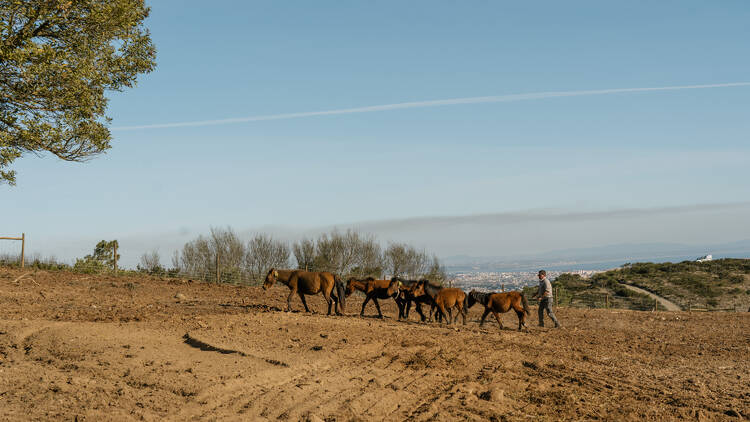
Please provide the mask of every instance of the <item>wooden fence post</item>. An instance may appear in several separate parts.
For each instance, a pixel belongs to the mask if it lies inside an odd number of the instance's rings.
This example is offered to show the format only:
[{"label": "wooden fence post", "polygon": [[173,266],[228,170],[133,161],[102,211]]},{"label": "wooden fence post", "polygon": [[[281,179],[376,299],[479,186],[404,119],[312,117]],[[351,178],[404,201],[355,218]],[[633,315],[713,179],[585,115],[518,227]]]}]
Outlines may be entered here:
[{"label": "wooden fence post", "polygon": [[658,300],[656,299],[654,299],[654,306],[653,311],[657,311],[658,309]]},{"label": "wooden fence post", "polygon": [[609,296],[607,292],[605,295],[605,307],[608,309],[610,307]]},{"label": "wooden fence post", "polygon": [[116,275],[117,272],[117,243],[114,244],[113,255],[113,268]]},{"label": "wooden fence post", "polygon": [[504,292],[505,290],[504,284],[501,284],[501,291]]},{"label": "wooden fence post", "polygon": [[555,287],[554,292],[554,304],[556,308],[558,305],[558,298],[559,288],[557,287]]},{"label": "wooden fence post", "polygon": [[22,241],[21,259],[20,263],[20,267],[24,269],[25,263],[25,232],[24,234],[23,232],[21,237],[0,237],[0,239],[7,240],[18,240]]}]

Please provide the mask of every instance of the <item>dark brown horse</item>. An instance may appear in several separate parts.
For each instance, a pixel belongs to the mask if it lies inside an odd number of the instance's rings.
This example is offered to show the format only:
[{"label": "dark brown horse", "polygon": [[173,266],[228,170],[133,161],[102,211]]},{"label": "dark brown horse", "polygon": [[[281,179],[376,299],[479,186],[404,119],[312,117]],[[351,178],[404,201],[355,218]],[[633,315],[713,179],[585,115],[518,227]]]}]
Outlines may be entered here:
[{"label": "dark brown horse", "polygon": [[355,290],[359,290],[366,294],[366,298],[362,305],[360,316],[364,316],[364,311],[367,303],[372,299],[378,312],[379,318],[383,318],[378,299],[396,298],[399,294],[400,283],[393,280],[377,280],[370,277],[366,279],[359,279],[351,278],[347,281],[346,286],[345,293],[347,297],[352,294]]},{"label": "dark brown horse", "polygon": [[432,319],[432,306],[434,302],[434,298],[442,287],[431,283],[427,279],[415,280],[408,280],[393,276],[392,280],[396,280],[402,283],[402,288],[399,296],[396,301],[399,307],[399,319],[403,318],[408,320],[412,302],[416,305],[416,309],[420,316],[422,322],[426,321],[427,319],[422,310],[422,304],[430,305],[430,322]]},{"label": "dark brown horse", "polygon": [[503,324],[499,314],[507,312],[511,309],[514,309],[518,317],[519,323],[518,327],[519,331],[526,326],[525,321],[525,316],[530,314],[527,300],[525,296],[522,292],[514,291],[499,293],[481,293],[473,290],[469,293],[468,302],[469,308],[478,302],[484,305],[485,309],[480,322],[480,327],[484,323],[485,319],[490,312],[492,312],[502,330]]},{"label": "dark brown horse", "polygon": [[[467,299],[467,295],[463,290],[456,288],[442,288],[435,297],[433,307],[436,307],[440,316],[447,316],[447,324],[455,323],[458,318],[459,314],[463,317],[463,324],[466,325]],[[455,307],[458,312],[454,319],[452,315],[452,309]]]},{"label": "dark brown horse", "polygon": [[300,270],[278,270],[271,268],[268,273],[263,284],[264,291],[269,288],[278,280],[291,289],[287,299],[287,307],[286,312],[291,311],[291,300],[294,295],[298,294],[305,308],[306,312],[310,312],[305,299],[305,295],[313,295],[321,293],[328,304],[328,311],[327,315],[331,315],[331,308],[335,303],[335,313],[340,316],[339,303],[343,313],[345,304],[343,283],[334,275],[328,272],[311,272]]},{"label": "dark brown horse", "polygon": [[348,298],[354,291],[358,290],[366,294],[367,293],[368,285],[372,285],[372,287],[387,288],[390,284],[392,280],[377,280],[373,277],[368,277],[364,279],[359,279],[352,277],[347,280],[345,290],[345,294]]}]

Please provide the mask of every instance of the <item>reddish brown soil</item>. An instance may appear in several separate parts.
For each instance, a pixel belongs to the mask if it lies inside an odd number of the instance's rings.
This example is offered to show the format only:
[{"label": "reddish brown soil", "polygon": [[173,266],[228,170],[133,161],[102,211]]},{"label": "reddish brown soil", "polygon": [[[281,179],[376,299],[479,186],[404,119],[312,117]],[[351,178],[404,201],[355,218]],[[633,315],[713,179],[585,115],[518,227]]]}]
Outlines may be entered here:
[{"label": "reddish brown soil", "polygon": [[[351,296],[345,317],[282,312],[288,290],[283,286],[269,289],[128,277],[95,276],[60,272],[36,272],[17,279],[28,271],[0,268],[0,419],[5,420],[306,420],[628,420],[735,420],[750,418],[750,313],[700,313],[557,309],[564,329],[536,328],[536,307],[532,307],[529,331],[517,332],[515,314],[504,314],[506,328],[501,331],[491,317],[483,328],[478,327],[479,306],[472,307],[467,325],[450,327],[433,323],[397,322],[393,301],[383,301],[384,320],[374,319],[375,309],[369,305],[364,319],[357,316],[362,298]],[[318,313],[325,309],[322,297],[307,300]],[[298,298],[293,299],[294,309],[303,309]]]}]

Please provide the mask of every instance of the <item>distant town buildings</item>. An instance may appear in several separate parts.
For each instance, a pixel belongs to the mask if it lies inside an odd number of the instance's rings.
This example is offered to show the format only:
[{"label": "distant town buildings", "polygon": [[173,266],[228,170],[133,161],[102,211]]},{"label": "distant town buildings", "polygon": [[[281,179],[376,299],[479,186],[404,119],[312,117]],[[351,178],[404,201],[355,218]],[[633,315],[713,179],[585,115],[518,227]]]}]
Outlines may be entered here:
[{"label": "distant town buildings", "polygon": [[[452,279],[453,287],[457,287],[466,290],[490,291],[513,290],[519,290],[527,286],[534,286],[538,285],[537,271],[515,272],[468,272],[458,272],[454,274]],[[586,278],[601,271],[591,270],[561,271],[550,271],[547,271],[548,278],[554,281],[559,275],[564,273],[577,274],[584,278]]]}]

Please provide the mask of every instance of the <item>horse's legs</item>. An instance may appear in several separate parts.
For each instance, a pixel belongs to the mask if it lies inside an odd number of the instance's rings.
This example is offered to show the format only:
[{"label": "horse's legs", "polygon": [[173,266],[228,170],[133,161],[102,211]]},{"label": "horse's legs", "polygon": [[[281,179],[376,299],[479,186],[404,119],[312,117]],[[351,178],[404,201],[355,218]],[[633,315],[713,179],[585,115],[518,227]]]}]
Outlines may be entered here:
[{"label": "horse's legs", "polygon": [[[422,304],[419,302],[415,302],[415,306],[416,310],[420,316],[420,320],[421,322],[425,322],[427,318],[426,317],[423,312],[422,308]],[[411,303],[409,303],[409,308],[411,307]],[[407,319],[408,317],[408,313],[409,313],[407,309]]]},{"label": "horse's legs", "polygon": [[368,303],[371,298],[371,296],[369,295],[367,295],[365,301],[363,302],[360,314],[360,316],[363,316],[364,314],[365,307],[367,303]]},{"label": "horse's legs", "polygon": [[309,309],[307,303],[306,305],[306,301],[304,293],[300,292],[298,292],[298,294],[304,306],[306,312],[310,313],[311,312]]},{"label": "horse's legs", "polygon": [[451,308],[446,308],[443,303],[439,303],[438,306],[439,306],[439,310],[444,318],[446,319],[446,324],[449,325],[451,324],[451,320],[452,316]]},{"label": "horse's legs", "polygon": [[396,301],[399,307],[399,320],[404,319],[408,320],[409,318],[409,313],[412,303],[410,302],[412,301],[407,298],[400,298]]},{"label": "horse's legs", "polygon": [[[297,293],[296,289],[290,289],[290,292],[287,299],[287,307],[286,312],[290,312],[291,310],[291,301],[293,296]],[[300,296],[302,297],[301,293]],[[303,302],[304,304],[304,299]]]},{"label": "horse's legs", "polygon": [[516,311],[519,322],[519,328],[518,326],[519,331],[521,330],[524,325],[525,327],[525,313],[522,309],[521,311],[517,310]]},{"label": "horse's legs", "polygon": [[503,324],[499,313],[493,310],[492,311],[492,312],[496,319],[499,325],[499,327],[502,331],[503,328]]},{"label": "horse's legs", "polygon": [[376,297],[373,297],[373,301],[375,305],[379,315],[379,319],[380,317],[382,320],[383,316],[379,305],[379,303]]},{"label": "horse's legs", "polygon": [[334,302],[334,299],[335,295],[332,290],[327,293],[325,289],[321,289],[321,291],[328,305],[327,315],[331,315],[332,306]]},{"label": "horse's legs", "polygon": [[459,310],[461,314],[463,323],[462,325],[466,325],[466,321],[467,311],[463,306],[463,303],[460,302],[459,305]]},{"label": "horse's legs", "polygon": [[482,326],[485,321],[485,320],[487,316],[490,312],[490,308],[485,308],[485,310],[481,318],[480,323],[480,327]]},{"label": "horse's legs", "polygon": [[[339,310],[339,304],[340,300],[337,294],[335,293],[334,292],[335,288],[335,284],[334,283],[334,288],[331,292],[330,294],[331,298],[333,301],[336,315],[342,315],[342,314]],[[330,315],[330,304],[328,314]]]}]

